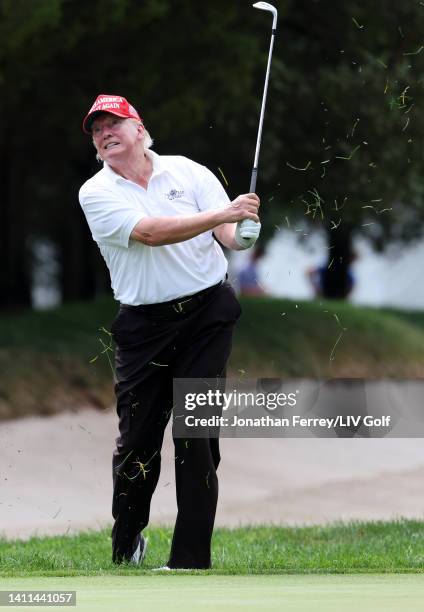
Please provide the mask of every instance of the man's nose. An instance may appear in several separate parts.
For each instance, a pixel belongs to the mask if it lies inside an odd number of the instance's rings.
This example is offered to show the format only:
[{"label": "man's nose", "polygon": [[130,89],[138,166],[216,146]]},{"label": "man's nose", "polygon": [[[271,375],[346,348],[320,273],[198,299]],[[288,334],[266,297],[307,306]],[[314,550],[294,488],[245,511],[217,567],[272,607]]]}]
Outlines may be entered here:
[{"label": "man's nose", "polygon": [[106,138],[110,136],[111,134],[111,129],[110,125],[103,125],[101,128],[101,136],[104,138]]}]

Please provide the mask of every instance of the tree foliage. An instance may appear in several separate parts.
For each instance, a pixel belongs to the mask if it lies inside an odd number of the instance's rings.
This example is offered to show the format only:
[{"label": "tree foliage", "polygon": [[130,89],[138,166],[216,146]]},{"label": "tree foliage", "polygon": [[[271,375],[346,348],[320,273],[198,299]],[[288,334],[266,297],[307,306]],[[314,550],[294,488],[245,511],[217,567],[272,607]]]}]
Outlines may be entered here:
[{"label": "tree foliage", "polygon": [[423,183],[421,179],[423,168],[421,137],[424,128],[422,75],[424,66],[424,48],[421,43],[424,7],[420,2],[413,1],[393,5],[381,0],[371,3],[352,1],[334,3],[326,0],[292,2],[283,30],[286,38],[277,51],[281,62],[277,79],[281,92],[272,103],[276,132],[281,140],[281,149],[277,157],[280,172],[283,176],[277,199],[290,203],[289,210],[294,217],[301,215],[334,229],[341,224],[353,226],[368,234],[381,247],[388,239],[416,237],[421,231],[423,210]]},{"label": "tree foliage", "polygon": [[[56,245],[61,266],[61,283],[64,299],[88,298],[107,287],[107,276],[76,200],[79,185],[97,170],[92,145],[80,129],[82,118],[98,93],[123,93],[140,111],[160,153],[186,155],[208,165],[227,186],[231,196],[248,191],[270,34],[270,14],[252,10],[249,2],[221,0],[203,3],[190,0],[0,0],[0,114],[0,179],[2,187],[1,220],[3,231],[0,247],[3,266],[0,276],[0,305],[26,304],[30,301],[31,246],[36,238],[49,239]],[[281,0],[277,3],[280,19],[274,55],[260,161],[258,190],[262,198],[265,239],[281,226],[304,221],[325,227],[332,245],[350,242],[354,230],[369,234],[379,248],[392,239],[408,240],[422,234],[423,192],[421,148],[424,50],[421,37],[424,6],[417,0],[393,4],[380,0],[370,3],[352,0],[336,3],[329,0]]]}]

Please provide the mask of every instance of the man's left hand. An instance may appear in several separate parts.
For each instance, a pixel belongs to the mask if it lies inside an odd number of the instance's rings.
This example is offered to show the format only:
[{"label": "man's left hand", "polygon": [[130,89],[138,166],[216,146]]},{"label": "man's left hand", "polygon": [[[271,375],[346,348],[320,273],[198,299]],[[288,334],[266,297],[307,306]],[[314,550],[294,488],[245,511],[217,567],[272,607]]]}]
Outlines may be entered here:
[{"label": "man's left hand", "polygon": [[[243,249],[247,249],[253,246],[257,240],[259,236],[261,228],[261,223],[250,220],[246,220],[237,224],[235,233],[234,238],[238,245]],[[241,225],[243,222],[243,228]]]}]

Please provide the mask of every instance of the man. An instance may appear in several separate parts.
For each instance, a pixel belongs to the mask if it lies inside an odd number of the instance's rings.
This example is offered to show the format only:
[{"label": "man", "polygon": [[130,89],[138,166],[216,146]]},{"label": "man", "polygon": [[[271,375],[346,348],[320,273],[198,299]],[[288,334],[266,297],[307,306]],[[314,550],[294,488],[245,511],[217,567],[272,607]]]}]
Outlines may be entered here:
[{"label": "man", "polygon": [[[182,156],[160,156],[149,149],[152,142],[137,111],[121,96],[99,95],[84,120],[82,129],[90,135],[104,168],[83,185],[79,194],[80,202],[91,230],[109,269],[115,298],[121,305],[112,327],[116,348],[116,392],[120,431],[113,457],[113,503],[112,558],[114,562],[131,561],[140,563],[145,555],[146,541],[141,532],[149,522],[150,502],[160,474],[160,454],[165,428],[172,410],[172,378],[223,378],[230,351],[233,329],[241,310],[231,287],[225,280],[228,262],[214,237],[231,250],[253,245],[259,234],[259,198],[254,194],[241,195],[231,202],[216,177],[204,167]],[[217,469],[220,458],[217,439],[174,439],[178,514],[167,568],[210,568],[210,547],[218,494]],[[254,220],[248,238],[242,238],[240,222],[245,219]]]}]

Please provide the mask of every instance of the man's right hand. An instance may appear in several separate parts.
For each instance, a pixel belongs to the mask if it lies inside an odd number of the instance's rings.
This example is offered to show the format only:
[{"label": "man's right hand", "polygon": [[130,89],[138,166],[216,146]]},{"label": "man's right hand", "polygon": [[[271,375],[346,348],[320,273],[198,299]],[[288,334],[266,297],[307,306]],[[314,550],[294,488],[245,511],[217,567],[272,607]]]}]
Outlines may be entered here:
[{"label": "man's right hand", "polygon": [[245,219],[250,219],[258,223],[259,221],[258,211],[260,204],[260,198],[254,193],[250,193],[248,194],[240,195],[227,206],[223,211],[223,223],[236,223]]}]

